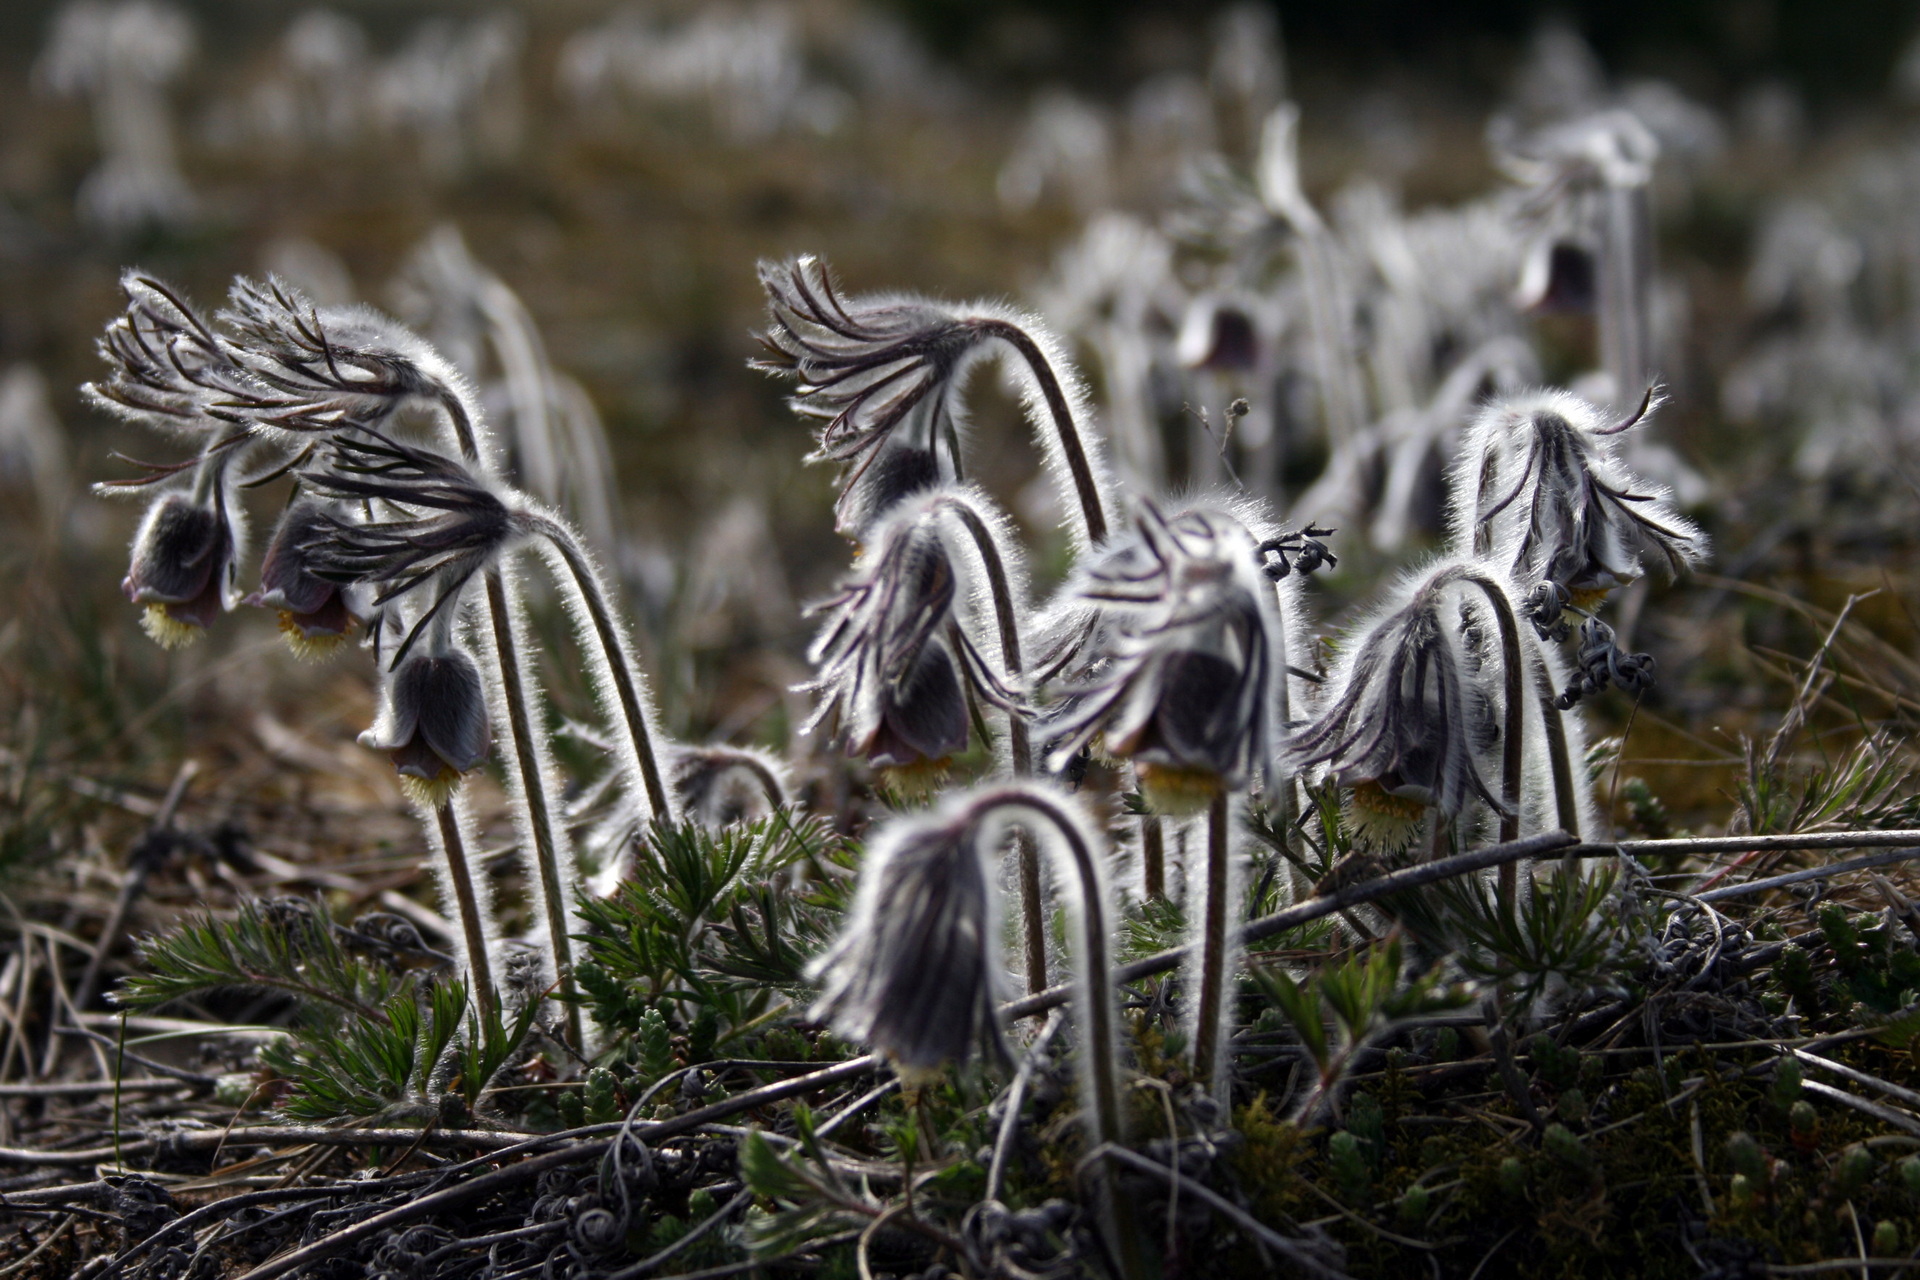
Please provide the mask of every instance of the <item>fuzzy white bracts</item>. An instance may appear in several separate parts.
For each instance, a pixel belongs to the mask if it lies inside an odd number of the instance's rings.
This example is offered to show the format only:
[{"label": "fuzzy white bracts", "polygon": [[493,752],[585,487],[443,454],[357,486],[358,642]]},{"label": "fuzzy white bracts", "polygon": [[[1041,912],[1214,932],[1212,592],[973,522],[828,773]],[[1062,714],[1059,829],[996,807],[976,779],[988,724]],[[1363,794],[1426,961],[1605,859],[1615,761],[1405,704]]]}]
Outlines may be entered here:
[{"label": "fuzzy white bracts", "polygon": [[840,531],[859,536],[893,504],[922,489],[965,478],[960,441],[966,424],[963,394],[971,366],[1000,347],[1013,351],[1029,418],[1067,510],[1080,509],[1083,518],[1073,528],[1082,551],[1106,537],[1103,461],[1079,430],[1087,415],[1084,391],[1053,337],[1036,317],[984,303],[957,306],[900,294],[846,299],[837,290],[823,261],[808,254],[785,262],[762,262],[759,275],[768,296],[770,324],[760,338],[767,353],[754,367],[797,379],[796,413],[819,424],[815,460],[842,464],[842,492],[836,507]]},{"label": "fuzzy white bracts", "polygon": [[[1497,810],[1503,807],[1486,780],[1499,733],[1501,688],[1496,679],[1498,643],[1462,562],[1447,561],[1401,578],[1371,621],[1362,626],[1336,663],[1314,720],[1293,735],[1289,753],[1296,767],[1322,769],[1341,785],[1365,789],[1367,800],[1403,800],[1458,816],[1474,798]],[[1419,808],[1376,803],[1382,815],[1418,820]],[[1403,846],[1410,835],[1400,834],[1375,843]]]},{"label": "fuzzy white bracts", "polygon": [[901,504],[869,531],[868,547],[835,595],[812,609],[828,617],[809,654],[819,673],[804,689],[817,697],[818,710],[802,731],[838,734],[848,751],[881,766],[902,767],[935,764],[964,749],[969,737],[968,692],[998,708],[1011,709],[1014,696],[982,650],[989,647],[983,590],[976,587],[981,546],[963,536],[962,522],[985,532],[989,547],[1006,565],[998,519],[969,491],[943,487]]},{"label": "fuzzy white bracts", "polygon": [[1272,585],[1262,571],[1259,543],[1239,518],[1223,509],[1199,506],[1169,517],[1144,499],[1132,532],[1085,569],[1069,595],[1098,613],[1084,675],[1057,690],[1064,695],[1048,718],[1049,769],[1060,770],[1098,734],[1106,751],[1139,764],[1143,787],[1176,810],[1263,777],[1279,743],[1282,717],[1276,705],[1284,679],[1284,642]]},{"label": "fuzzy white bracts", "polygon": [[1653,401],[1624,422],[1608,425],[1594,406],[1566,392],[1538,391],[1501,399],[1488,406],[1469,428],[1453,476],[1453,540],[1459,554],[1488,554],[1503,563],[1527,587],[1551,582],[1575,598],[1606,591],[1640,577],[1648,559],[1671,575],[1706,558],[1707,536],[1672,507],[1667,490],[1633,476],[1617,458],[1617,437],[1642,422]]}]

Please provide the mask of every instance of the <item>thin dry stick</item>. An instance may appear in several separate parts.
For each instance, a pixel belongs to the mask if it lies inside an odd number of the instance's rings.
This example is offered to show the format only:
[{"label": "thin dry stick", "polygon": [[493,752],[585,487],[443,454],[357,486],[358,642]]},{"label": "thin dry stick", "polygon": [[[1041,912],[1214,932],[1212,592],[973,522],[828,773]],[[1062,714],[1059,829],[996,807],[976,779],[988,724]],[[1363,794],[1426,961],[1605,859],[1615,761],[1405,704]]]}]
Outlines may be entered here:
[{"label": "thin dry stick", "polygon": [[[1290,930],[1317,919],[1401,892],[1501,865],[1506,862],[1563,850],[1578,843],[1569,833],[1554,831],[1410,867],[1312,898],[1243,926],[1237,933],[1238,942],[1247,944]],[[1189,959],[1189,947],[1173,948],[1118,967],[1112,974],[1115,986],[1176,969]],[[1008,1020],[1029,1017],[1068,1002],[1073,996],[1073,987],[1061,985],[1002,1006],[1002,1017]],[[1613,846],[1598,846],[1584,857],[1613,857]]]},{"label": "thin dry stick", "polygon": [[187,786],[200,768],[197,761],[190,758],[181,764],[143,839],[130,854],[126,876],[112,910],[100,934],[75,992],[74,1006],[84,1011],[97,993],[102,965],[117,944],[131,909],[149,878],[164,856],[167,834],[172,830],[175,816],[185,797]]},{"label": "thin dry stick", "polygon": [[1868,855],[1842,862],[1737,884],[1690,896],[1702,903],[1758,893],[1792,884],[1831,877],[1920,857],[1920,848],[1906,848]]}]

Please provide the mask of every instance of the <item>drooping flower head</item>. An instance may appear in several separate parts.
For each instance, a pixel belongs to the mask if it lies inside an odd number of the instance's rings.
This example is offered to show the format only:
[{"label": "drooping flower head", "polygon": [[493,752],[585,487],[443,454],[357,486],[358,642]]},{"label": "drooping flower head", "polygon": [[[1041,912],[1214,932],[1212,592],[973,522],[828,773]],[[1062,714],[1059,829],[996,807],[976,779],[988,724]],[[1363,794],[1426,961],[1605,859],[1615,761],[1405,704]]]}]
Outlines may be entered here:
[{"label": "drooping flower head", "polygon": [[1028,412],[1067,506],[1082,511],[1075,535],[1084,549],[1106,536],[1100,459],[1080,433],[1084,398],[1077,379],[1038,320],[991,304],[956,306],[898,294],[847,299],[838,292],[821,259],[803,256],[783,263],[762,263],[759,276],[768,295],[770,324],[760,338],[766,354],[754,367],[797,378],[796,412],[819,423],[814,460],[842,464],[842,492],[836,507],[840,530],[858,536],[897,501],[934,485],[965,479],[960,442],[965,423],[963,393],[970,368],[998,347],[1013,351],[1025,386]]},{"label": "drooping flower head", "polygon": [[1640,423],[1653,406],[1651,395],[1640,411],[1619,424],[1607,425],[1595,407],[1566,392],[1540,391],[1504,398],[1489,405],[1469,428],[1452,475],[1453,533],[1456,553],[1494,555],[1528,590],[1540,583],[1554,583],[1578,605],[1588,604],[1611,589],[1639,578],[1648,559],[1670,575],[1704,558],[1709,546],[1704,534],[1670,505],[1668,490],[1633,476],[1617,458],[1616,438]]},{"label": "drooping flower head", "polygon": [[895,821],[869,842],[852,915],[839,941],[809,971],[823,990],[809,1017],[829,1024],[845,1039],[876,1046],[907,1071],[929,1072],[949,1062],[965,1063],[980,1044],[993,1056],[1004,1055],[995,1007],[1008,986],[1000,949],[1000,903],[979,822],[971,807],[949,801],[937,814]]},{"label": "drooping flower head", "polygon": [[357,602],[355,587],[316,573],[316,556],[323,555],[333,530],[347,522],[344,512],[329,509],[329,505],[301,495],[294,500],[280,518],[262,559],[260,588],[245,599],[246,604],[277,610],[282,631],[295,655],[312,660],[335,652],[356,627],[369,619],[366,610]]},{"label": "drooping flower head", "polygon": [[319,580],[362,585],[373,592],[372,606],[383,609],[419,591],[428,599],[415,612],[396,662],[428,627],[436,626],[475,575],[496,562],[527,532],[525,512],[501,489],[466,462],[367,430],[339,433],[301,477],[316,493],[338,500],[369,504],[373,516],[355,521],[321,510],[312,517],[310,534],[302,543],[304,572]]},{"label": "drooping flower head", "polygon": [[238,506],[232,502],[223,462],[216,457],[203,459],[191,490],[165,490],[150,506],[133,540],[130,567],[121,587],[133,602],[146,606],[141,625],[155,642],[170,650],[193,642],[224,612],[237,603],[237,573],[243,527]]},{"label": "drooping flower head", "polygon": [[982,605],[974,586],[976,551],[955,535],[958,512],[969,512],[997,543],[998,522],[975,494],[949,487],[927,492],[900,505],[870,530],[867,547],[835,595],[811,609],[827,618],[809,654],[819,676],[804,688],[817,696],[817,712],[802,732],[822,729],[841,738],[847,752],[894,769],[934,767],[967,746],[970,727],[968,693],[1002,709],[1011,706],[1011,694],[976,642]]},{"label": "drooping flower head", "polygon": [[1149,797],[1177,812],[1263,775],[1282,729],[1275,705],[1285,673],[1272,585],[1262,571],[1260,543],[1235,514],[1215,507],[1196,507],[1169,517],[1143,499],[1133,531],[1085,569],[1069,594],[1096,613],[1085,672],[1057,690],[1063,697],[1048,718],[1049,767],[1058,770],[1099,734],[1108,753],[1135,761]]},{"label": "drooping flower head", "polygon": [[849,1040],[870,1044],[890,1058],[909,1082],[948,1063],[966,1063],[977,1044],[996,1056],[1004,1054],[995,1004],[1008,983],[1000,951],[999,864],[1014,826],[1029,834],[1055,866],[1058,890],[1079,929],[1073,957],[1084,1088],[1094,1141],[1114,1141],[1121,1136],[1113,1053],[1113,998],[1109,967],[1111,906],[1097,830],[1074,799],[1049,786],[1029,782],[983,787],[951,794],[935,811],[896,818],[870,841],[852,913],[839,940],[809,968],[822,991],[810,1014]]},{"label": "drooping flower head", "polygon": [[1489,767],[1501,730],[1498,642],[1463,562],[1451,560],[1402,578],[1391,590],[1386,604],[1356,633],[1334,666],[1316,716],[1292,736],[1288,752],[1298,769],[1319,769],[1339,785],[1353,789],[1353,812],[1359,836],[1378,849],[1397,850],[1411,843],[1426,806],[1455,817],[1475,798],[1497,811],[1504,807],[1485,779],[1498,773]]},{"label": "drooping flower head", "polygon": [[451,641],[451,627],[436,627],[429,642],[414,649],[386,674],[381,687],[379,710],[374,725],[359,736],[362,745],[389,753],[409,797],[430,808],[445,804],[465,774],[481,766],[489,753],[491,736],[484,684],[475,660]]}]

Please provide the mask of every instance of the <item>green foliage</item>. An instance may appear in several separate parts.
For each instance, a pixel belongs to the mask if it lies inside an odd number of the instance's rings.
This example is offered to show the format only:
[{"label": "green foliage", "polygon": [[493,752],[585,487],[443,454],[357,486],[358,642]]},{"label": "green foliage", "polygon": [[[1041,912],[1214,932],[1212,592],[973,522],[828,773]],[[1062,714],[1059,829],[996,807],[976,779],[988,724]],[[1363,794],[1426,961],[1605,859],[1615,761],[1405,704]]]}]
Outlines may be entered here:
[{"label": "green foliage", "polygon": [[774,1209],[750,1219],[746,1235],[748,1249],[757,1257],[772,1257],[792,1252],[810,1241],[866,1221],[878,1210],[872,1201],[846,1184],[836,1173],[813,1132],[810,1114],[802,1107],[795,1111],[800,1149],[782,1154],[760,1131],[749,1134],[740,1150],[741,1179],[756,1196],[772,1203]]},{"label": "green foliage", "polygon": [[333,923],[321,907],[302,901],[243,902],[231,921],[201,914],[171,933],[148,939],[140,947],[145,969],[128,979],[115,998],[129,1008],[148,1009],[225,990],[255,990],[287,995],[295,1004],[288,1035],[263,1047],[259,1059],[284,1085],[280,1108],[292,1119],[321,1122],[350,1118],[391,1123],[460,1123],[480,1105],[487,1086],[521,1046],[533,1025],[536,1008],[483,1017],[473,1008],[463,981],[388,968],[343,950]]},{"label": "green foliage", "polygon": [[1331,1089],[1355,1050],[1405,1019],[1460,1007],[1472,998],[1464,988],[1445,985],[1438,969],[1410,977],[1405,975],[1401,938],[1396,934],[1372,948],[1355,951],[1328,963],[1299,981],[1275,968],[1255,967],[1254,981],[1286,1018],[1319,1071],[1321,1090]]},{"label": "green foliage", "polygon": [[667,1062],[660,1036],[675,1024],[688,1036],[688,1060],[697,1063],[770,1012],[783,997],[796,1002],[807,993],[804,966],[835,935],[847,908],[852,850],[834,836],[824,819],[781,813],[714,833],[692,824],[650,830],[646,873],[606,899],[583,899],[579,985],[594,1019],[618,1036],[614,1049],[642,1040],[641,1058],[652,1067]]},{"label": "green foliage", "polygon": [[332,923],[321,907],[301,899],[243,900],[230,921],[199,913],[173,932],[143,940],[139,947],[140,968],[113,994],[117,1004],[139,1011],[153,1010],[175,1001],[225,990],[272,992],[288,995],[304,1004],[333,1007],[343,1013],[372,1016],[386,1006],[404,980],[394,972],[350,953],[341,946]]},{"label": "green foliage", "polygon": [[1580,991],[1613,986],[1617,977],[1616,961],[1623,939],[1623,922],[1615,906],[1615,873],[1608,869],[1589,876],[1565,872],[1537,876],[1531,892],[1505,898],[1487,880],[1471,876],[1389,899],[1391,908],[1431,951],[1452,955],[1465,973],[1513,995],[1524,1007],[1560,989]]}]

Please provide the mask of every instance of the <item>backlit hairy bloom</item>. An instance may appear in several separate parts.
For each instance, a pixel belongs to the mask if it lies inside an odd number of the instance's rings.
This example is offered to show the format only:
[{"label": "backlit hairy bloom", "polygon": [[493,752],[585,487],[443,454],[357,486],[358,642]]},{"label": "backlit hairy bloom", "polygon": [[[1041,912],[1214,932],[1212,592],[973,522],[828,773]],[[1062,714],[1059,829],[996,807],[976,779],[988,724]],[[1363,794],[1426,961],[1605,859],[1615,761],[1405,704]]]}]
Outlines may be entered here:
[{"label": "backlit hairy bloom", "polygon": [[350,597],[352,589],[315,573],[315,558],[342,517],[321,503],[303,497],[295,500],[281,517],[262,559],[260,589],[245,599],[248,604],[278,611],[281,629],[294,653],[303,658],[317,658],[334,652],[366,617]]},{"label": "backlit hairy bloom", "polygon": [[1020,357],[1011,367],[1022,380],[1029,414],[1067,505],[1078,502],[1084,516],[1078,531],[1089,544],[1106,537],[1099,463],[1074,422],[1085,414],[1079,382],[1038,319],[989,304],[953,305],[905,295],[873,295],[848,300],[838,292],[823,261],[809,255],[759,267],[771,321],[760,339],[766,353],[754,367],[796,378],[795,412],[819,423],[814,460],[842,464],[842,492],[836,508],[840,530],[857,536],[898,501],[936,484],[964,480],[959,441],[965,425],[963,394],[971,365],[999,349]]},{"label": "backlit hairy bloom", "polygon": [[382,686],[380,708],[374,725],[358,738],[362,745],[389,753],[410,798],[430,806],[442,805],[459,785],[462,775],[480,767],[489,753],[491,736],[482,677],[472,657],[444,642],[436,648],[414,652],[387,674]]},{"label": "backlit hairy bloom", "polygon": [[846,750],[881,766],[904,767],[935,764],[967,747],[970,725],[967,690],[995,706],[1010,706],[1010,695],[971,637],[973,605],[965,580],[970,560],[956,551],[944,506],[949,502],[973,503],[958,490],[941,490],[900,506],[873,530],[868,546],[836,595],[812,609],[828,617],[809,654],[820,674],[805,689],[818,695],[818,709],[804,732],[824,729],[843,738]]},{"label": "backlit hairy bloom", "polygon": [[239,534],[233,511],[218,481],[213,481],[205,498],[178,491],[163,493],[150,507],[133,542],[130,568],[121,586],[131,600],[146,607],[141,624],[155,642],[168,649],[181,647],[197,639],[213,621],[235,603]]},{"label": "backlit hairy bloom", "polygon": [[1455,544],[1460,554],[1492,554],[1523,584],[1557,583],[1578,605],[1641,576],[1643,559],[1651,559],[1670,574],[1704,558],[1709,547],[1704,534],[1672,508],[1666,488],[1645,483],[1627,471],[1617,457],[1616,438],[1643,420],[1653,400],[1624,422],[1607,426],[1595,407],[1569,393],[1546,390],[1497,400],[1482,412],[1467,432],[1453,478]]},{"label": "backlit hairy bloom", "polygon": [[1439,567],[1408,577],[1397,585],[1386,608],[1349,644],[1330,675],[1326,696],[1312,722],[1294,734],[1289,751],[1299,768],[1322,767],[1340,785],[1355,788],[1354,804],[1371,821],[1393,826],[1406,817],[1403,807],[1386,803],[1367,786],[1389,797],[1414,800],[1453,816],[1475,798],[1497,810],[1502,807],[1486,781],[1485,764],[1497,742],[1499,719],[1493,709],[1501,695],[1495,677],[1497,642],[1459,562],[1443,562]]},{"label": "backlit hairy bloom", "polygon": [[851,919],[841,938],[810,970],[823,989],[809,1016],[850,1041],[872,1044],[908,1071],[929,1071],[949,1062],[965,1063],[977,1043],[999,1050],[1000,1032],[994,1009],[1006,985],[999,953],[1000,919],[987,848],[975,815],[950,803],[937,816],[897,821],[869,844]]},{"label": "backlit hairy bloom", "polygon": [[407,445],[368,431],[337,436],[320,462],[304,471],[301,478],[317,492],[344,501],[371,504],[374,516],[356,521],[322,513],[305,545],[307,572],[341,584],[363,584],[374,592],[372,604],[383,608],[425,587],[430,598],[420,607],[402,652],[455,601],[473,576],[495,562],[526,530],[522,512],[469,464],[433,451]]},{"label": "backlit hairy bloom", "polygon": [[1058,690],[1065,696],[1049,718],[1050,768],[1060,769],[1098,733],[1107,752],[1136,761],[1149,796],[1179,809],[1262,774],[1276,745],[1280,623],[1256,538],[1232,513],[1197,507],[1169,518],[1144,499],[1132,535],[1114,545],[1085,571],[1071,593],[1099,612],[1086,675]]}]

